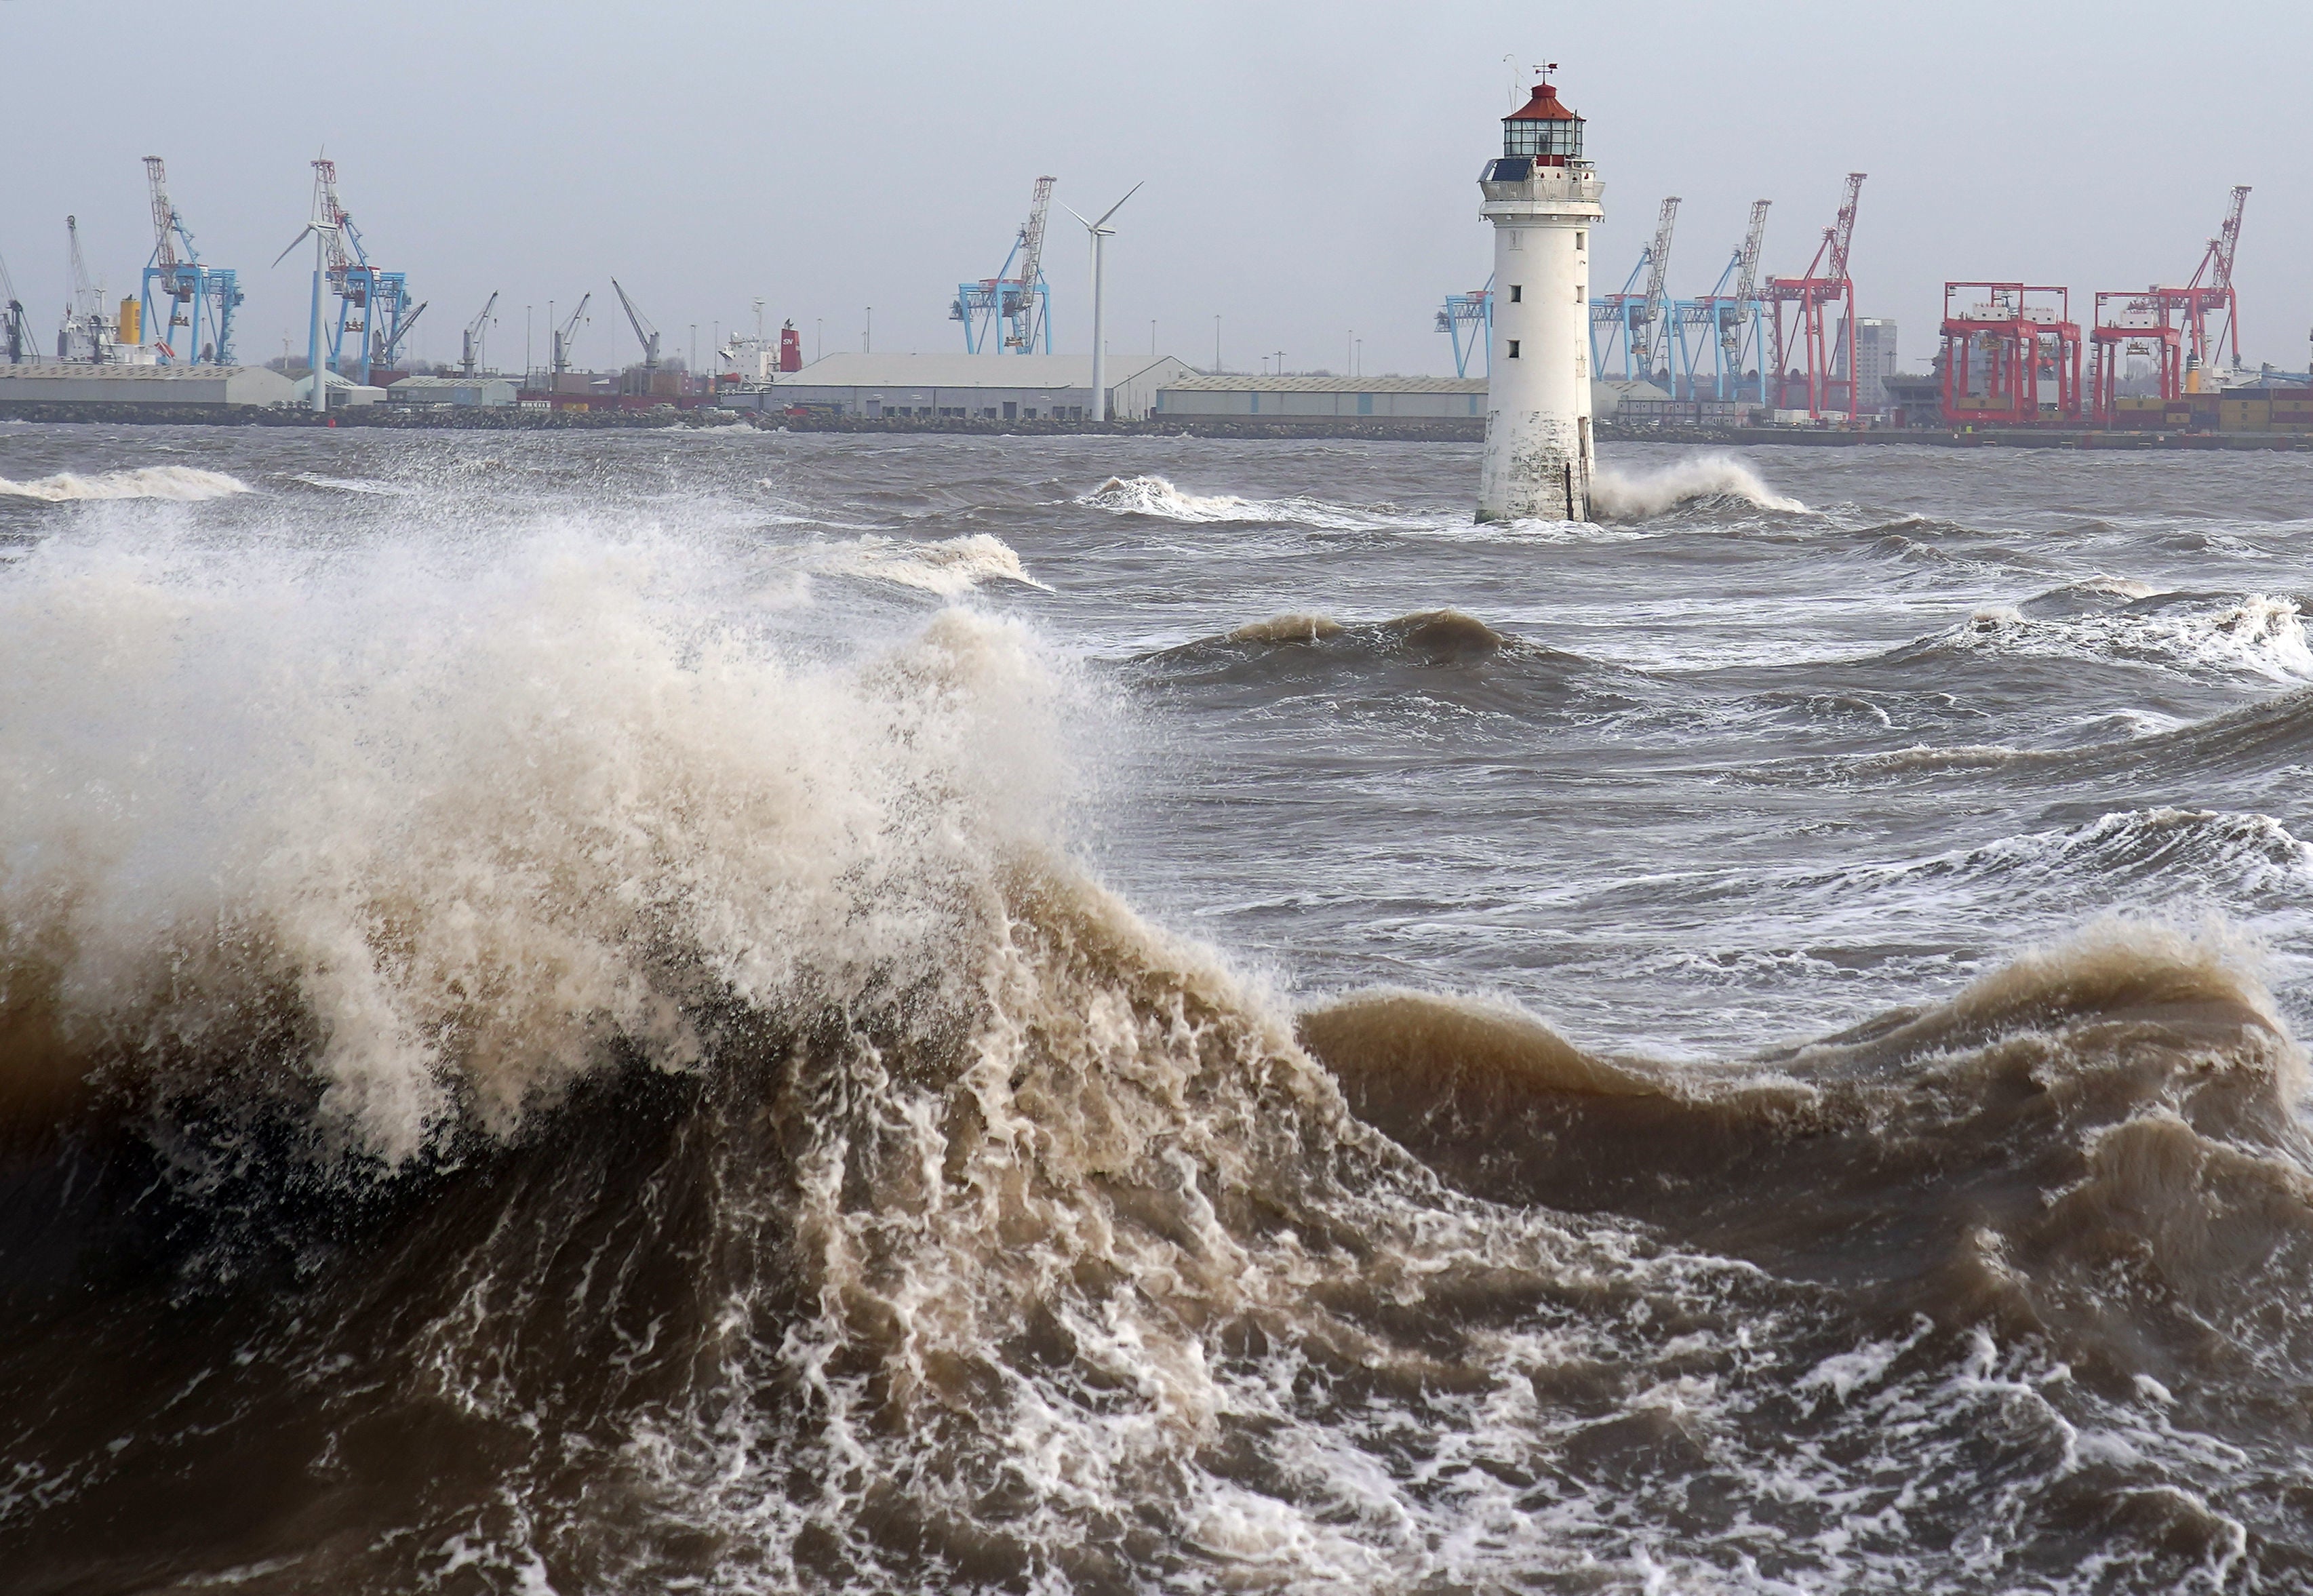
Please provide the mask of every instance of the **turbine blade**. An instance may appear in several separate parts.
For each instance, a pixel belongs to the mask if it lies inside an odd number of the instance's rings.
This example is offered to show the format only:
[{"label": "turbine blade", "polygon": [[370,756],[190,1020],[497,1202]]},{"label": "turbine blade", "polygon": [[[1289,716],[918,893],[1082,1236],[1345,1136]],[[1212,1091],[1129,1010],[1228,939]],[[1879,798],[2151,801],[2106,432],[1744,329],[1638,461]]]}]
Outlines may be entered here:
[{"label": "turbine blade", "polygon": [[315,228],[309,224],[277,258],[273,265],[277,266],[308,236],[316,232]]},{"label": "turbine blade", "polygon": [[1097,223],[1091,224],[1096,226],[1105,224],[1138,190],[1139,187],[1145,186],[1145,180],[1141,182],[1138,183],[1104,214]]}]

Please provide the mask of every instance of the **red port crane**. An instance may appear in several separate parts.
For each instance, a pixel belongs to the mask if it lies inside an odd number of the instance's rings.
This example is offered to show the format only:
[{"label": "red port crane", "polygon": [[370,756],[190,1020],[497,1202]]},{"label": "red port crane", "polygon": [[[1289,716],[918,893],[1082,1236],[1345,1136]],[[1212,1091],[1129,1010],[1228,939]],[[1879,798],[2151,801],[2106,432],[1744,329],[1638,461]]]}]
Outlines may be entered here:
[{"label": "red port crane", "polygon": [[[1945,313],[1941,325],[1942,412],[1947,424],[2022,426],[2078,421],[2081,407],[2082,330],[2069,314],[2069,290],[2061,286],[1987,282],[1948,282],[1945,285]],[[2053,380],[2053,403],[2043,396]]]},{"label": "red port crane", "polygon": [[2147,355],[2155,364],[2156,394],[2163,401],[2174,400],[2184,392],[2182,336],[2170,319],[2170,308],[2150,294],[2098,292],[2095,294],[2088,398],[2090,411],[2098,425],[2110,425],[2115,418],[2122,364],[2130,355]]},{"label": "red port crane", "polygon": [[[2229,347],[2230,368],[2238,368],[2238,303],[2232,281],[2234,263],[2249,185],[2233,187],[2227,214],[2218,236],[2209,240],[2203,258],[2188,285],[2182,288],[2154,286],[2148,291],[2165,316],[2173,312],[2184,336],[2190,362],[2205,371],[2212,356],[2221,346]],[[2221,329],[2212,338],[2210,321],[2221,315]]]},{"label": "red port crane", "polygon": [[[1818,418],[1830,409],[1843,408],[1851,425],[1858,418],[1858,384],[1853,381],[1855,327],[1854,291],[1848,261],[1864,172],[1848,173],[1843,201],[1833,226],[1826,229],[1806,274],[1797,277],[1770,277],[1760,297],[1772,306],[1775,407],[1793,409],[1791,390],[1799,378],[1791,366],[1791,336],[1797,335],[1806,361],[1804,388],[1809,417]],[[1828,323],[1826,312],[1834,304],[1841,308],[1837,323]],[[1787,329],[1786,306],[1795,312]],[[1839,369],[1851,375],[1835,379]]]}]

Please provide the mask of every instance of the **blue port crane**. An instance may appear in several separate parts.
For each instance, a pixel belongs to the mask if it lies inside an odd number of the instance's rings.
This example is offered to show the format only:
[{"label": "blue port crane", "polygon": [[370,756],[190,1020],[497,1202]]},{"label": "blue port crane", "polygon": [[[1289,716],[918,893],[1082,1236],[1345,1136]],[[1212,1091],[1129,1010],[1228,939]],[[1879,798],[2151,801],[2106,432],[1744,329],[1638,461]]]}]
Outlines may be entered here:
[{"label": "blue port crane", "polygon": [[1698,344],[1709,352],[1711,398],[1726,400],[1743,397],[1746,360],[1753,369],[1764,371],[1767,355],[1765,302],[1757,294],[1757,274],[1770,200],[1755,201],[1743,242],[1734,250],[1711,293],[1696,299],[1672,301],[1670,358],[1675,397],[1702,398],[1702,380],[1695,367]]},{"label": "blue port crane", "polygon": [[38,357],[25,311],[8,274],[4,259],[0,260],[0,352],[10,364],[38,361]]},{"label": "blue port crane", "polygon": [[968,353],[1051,354],[1049,289],[1041,268],[1047,215],[1056,179],[1047,176],[1036,179],[1029,215],[998,274],[994,277],[960,284],[948,317],[963,323]]},{"label": "blue port crane", "polygon": [[154,249],[143,273],[140,311],[144,333],[163,364],[231,364],[233,312],[245,298],[233,268],[209,266],[203,261],[168,192],[164,162],[159,155],[145,156],[155,239]]},{"label": "blue port crane", "polygon": [[[330,367],[356,383],[366,384],[374,366],[391,367],[426,305],[412,305],[403,272],[381,268],[369,261],[363,238],[338,197],[334,162],[322,157],[312,162],[319,183],[328,250],[327,281],[339,303],[337,319],[330,337]],[[350,370],[345,344],[349,334],[355,341]]]},{"label": "blue port crane", "polygon": [[1466,293],[1449,294],[1435,317],[1435,330],[1447,334],[1451,338],[1457,377],[1467,378],[1471,355],[1482,351],[1482,373],[1490,378],[1493,306],[1492,296],[1493,279],[1491,276],[1482,288]]},{"label": "blue port crane", "polygon": [[[1618,352],[1623,379],[1649,381],[1667,359],[1671,317],[1665,288],[1670,248],[1681,198],[1673,195],[1661,201],[1656,232],[1620,292],[1593,298],[1590,336],[1594,375],[1603,377]],[[1643,291],[1637,287],[1642,276],[1647,280]]]}]

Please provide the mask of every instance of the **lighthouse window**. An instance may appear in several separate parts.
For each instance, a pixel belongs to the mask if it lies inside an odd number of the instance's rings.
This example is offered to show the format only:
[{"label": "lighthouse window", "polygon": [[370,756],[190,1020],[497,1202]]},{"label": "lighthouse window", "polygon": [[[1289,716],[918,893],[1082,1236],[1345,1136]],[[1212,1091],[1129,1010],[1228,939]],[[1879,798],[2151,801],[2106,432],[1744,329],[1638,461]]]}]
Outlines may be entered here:
[{"label": "lighthouse window", "polygon": [[1508,248],[1513,250],[1523,250],[1523,231],[1513,229],[1508,232]]},{"label": "lighthouse window", "polygon": [[1579,252],[1587,249],[1587,231],[1577,231],[1576,235],[1576,247]]},{"label": "lighthouse window", "polygon": [[1585,285],[1578,283],[1575,286],[1575,303],[1581,303],[1585,302],[1586,292]]},{"label": "lighthouse window", "polygon": [[1522,285],[1513,285],[1509,288],[1509,303],[1522,303]]},{"label": "lighthouse window", "polygon": [[1515,359],[1520,357],[1520,340],[1512,339],[1508,341],[1508,358]]}]

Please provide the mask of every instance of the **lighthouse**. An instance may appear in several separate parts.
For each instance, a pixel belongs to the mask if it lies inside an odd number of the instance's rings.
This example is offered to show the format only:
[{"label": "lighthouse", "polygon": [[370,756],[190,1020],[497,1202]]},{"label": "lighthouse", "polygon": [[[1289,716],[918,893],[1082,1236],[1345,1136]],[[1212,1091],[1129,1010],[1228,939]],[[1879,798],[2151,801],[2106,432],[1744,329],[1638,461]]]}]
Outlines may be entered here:
[{"label": "lighthouse", "polygon": [[1594,454],[1588,340],[1588,262],[1590,232],[1603,216],[1603,186],[1582,153],[1583,121],[1560,101],[1548,77],[1555,66],[1545,67],[1527,103],[1503,120],[1503,151],[1481,173],[1482,215],[1495,228],[1487,422],[1477,520],[1483,522],[1528,518],[1578,521],[1588,518]]}]

